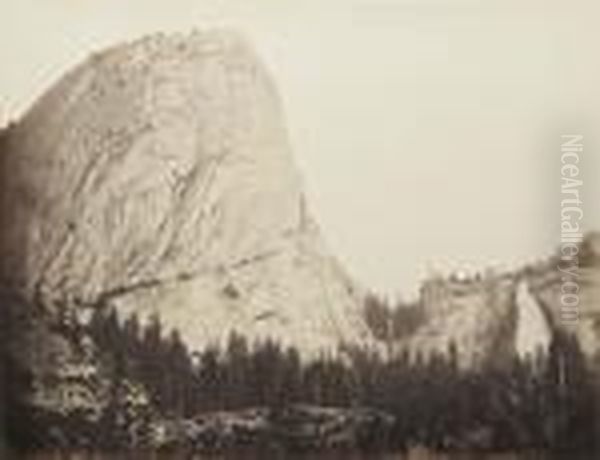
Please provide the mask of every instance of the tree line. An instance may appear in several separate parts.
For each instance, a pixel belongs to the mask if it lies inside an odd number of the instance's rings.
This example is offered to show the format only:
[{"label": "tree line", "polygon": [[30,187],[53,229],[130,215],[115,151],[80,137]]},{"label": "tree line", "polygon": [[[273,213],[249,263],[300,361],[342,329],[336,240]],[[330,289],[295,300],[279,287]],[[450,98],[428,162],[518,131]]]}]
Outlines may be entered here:
[{"label": "tree line", "polygon": [[391,445],[380,447],[394,449],[417,445],[443,449],[453,448],[587,450],[595,448],[598,405],[597,376],[582,353],[576,338],[557,333],[547,353],[522,359],[516,356],[510,365],[466,370],[458,368],[458,346],[450,343],[447,353],[424,356],[401,353],[390,360],[364,350],[348,349],[307,362],[302,359],[298,350],[292,347],[284,347],[271,340],[250,343],[240,334],[232,333],[225,347],[211,346],[199,352],[190,352],[177,331],[165,331],[159,317],[155,316],[142,326],[135,315],[121,323],[112,309],[109,313],[98,311],[91,322],[90,331],[100,349],[110,356],[115,383],[126,379],[142,383],[159,414],[169,417],[192,417],[201,413],[255,407],[283,408],[295,404],[343,407],[371,407],[393,415],[395,422]]},{"label": "tree line", "polygon": [[292,347],[284,348],[271,339],[251,344],[240,333],[231,333],[226,347],[210,346],[199,352],[189,352],[178,331],[164,332],[159,316],[153,316],[143,328],[135,315],[121,323],[113,309],[108,314],[99,311],[93,317],[90,327],[91,334],[101,350],[109,352],[115,381],[126,379],[142,383],[150,394],[153,403],[161,413],[176,416],[192,416],[200,412],[237,409],[262,406],[276,406],[304,402],[318,405],[349,406],[357,401],[357,375],[351,366],[330,356],[324,356],[309,365],[303,363],[298,350]]}]

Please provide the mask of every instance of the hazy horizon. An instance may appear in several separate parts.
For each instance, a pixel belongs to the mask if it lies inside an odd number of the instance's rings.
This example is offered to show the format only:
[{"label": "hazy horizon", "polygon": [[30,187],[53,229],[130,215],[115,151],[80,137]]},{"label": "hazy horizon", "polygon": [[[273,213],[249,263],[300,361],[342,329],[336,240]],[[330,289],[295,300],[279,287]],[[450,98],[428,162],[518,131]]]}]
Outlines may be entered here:
[{"label": "hazy horizon", "polygon": [[310,204],[334,253],[363,285],[388,293],[413,293],[420,279],[435,271],[511,267],[548,255],[559,242],[560,173],[560,135],[574,133],[585,134],[582,166],[585,221],[587,230],[600,229],[600,210],[593,199],[600,195],[600,181],[591,175],[600,171],[595,129],[600,123],[600,66],[594,52],[600,33],[592,28],[600,10],[593,1],[491,1],[485,4],[466,0],[376,1],[336,0],[329,3],[264,0],[260,9],[246,1],[172,0],[168,2],[135,0],[123,5],[115,0],[50,0],[44,3],[26,0],[11,6],[0,29],[0,59],[4,64],[0,79],[0,124],[19,117],[31,103],[72,67],[96,50],[152,32],[229,27],[248,35],[272,74],[283,100],[295,158],[302,171]]}]

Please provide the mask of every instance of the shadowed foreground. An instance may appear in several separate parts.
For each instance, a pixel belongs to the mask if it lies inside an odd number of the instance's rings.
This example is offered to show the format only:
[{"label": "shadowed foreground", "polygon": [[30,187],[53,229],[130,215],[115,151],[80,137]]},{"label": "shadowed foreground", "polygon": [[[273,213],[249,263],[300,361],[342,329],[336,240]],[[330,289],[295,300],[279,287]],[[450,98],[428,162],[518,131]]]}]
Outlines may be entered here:
[{"label": "shadowed foreground", "polygon": [[296,455],[271,452],[242,452],[237,454],[197,456],[192,456],[184,454],[151,454],[147,453],[107,454],[72,453],[37,454],[24,457],[23,460],[176,460],[185,459],[208,460],[262,460],[266,458],[270,459],[293,460],[540,460],[551,459],[564,460],[568,459],[577,460],[590,460],[585,454],[578,457],[570,455],[564,457],[538,453],[520,454],[516,453],[494,454],[471,453],[455,454],[436,454],[424,452],[418,452],[407,454],[369,454],[341,452],[336,453]]}]

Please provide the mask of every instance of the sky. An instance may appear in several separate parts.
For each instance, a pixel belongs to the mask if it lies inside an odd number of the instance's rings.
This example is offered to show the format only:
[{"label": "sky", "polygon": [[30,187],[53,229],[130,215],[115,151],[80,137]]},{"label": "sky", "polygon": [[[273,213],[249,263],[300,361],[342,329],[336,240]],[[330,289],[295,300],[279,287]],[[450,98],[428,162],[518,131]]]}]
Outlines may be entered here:
[{"label": "sky", "polygon": [[295,158],[303,174],[310,207],[320,223],[330,247],[352,276],[368,287],[391,296],[411,297],[423,279],[435,273],[472,272],[490,267],[502,270],[539,259],[552,252],[560,238],[560,147],[562,134],[584,134],[584,150],[581,156],[585,228],[600,230],[598,128],[600,121],[600,63],[598,57],[600,7],[595,0],[330,0],[326,2],[313,0],[0,0],[0,124],[19,117],[44,90],[93,51],[152,32],[223,27],[240,30],[251,40],[274,77],[282,97]]}]

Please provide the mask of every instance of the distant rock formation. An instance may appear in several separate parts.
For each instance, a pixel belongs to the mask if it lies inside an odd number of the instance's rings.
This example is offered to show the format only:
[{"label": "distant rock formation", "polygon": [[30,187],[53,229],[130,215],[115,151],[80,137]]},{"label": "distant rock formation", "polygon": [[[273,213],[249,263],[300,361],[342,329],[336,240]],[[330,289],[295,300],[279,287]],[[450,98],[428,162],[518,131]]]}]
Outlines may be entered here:
[{"label": "distant rock formation", "polygon": [[502,365],[515,356],[532,357],[539,352],[547,351],[554,333],[559,332],[575,334],[585,354],[591,359],[597,357],[600,350],[600,234],[590,232],[580,246],[579,263],[577,270],[580,303],[577,309],[577,321],[566,322],[561,301],[562,282],[565,275],[559,271],[560,256],[555,256],[536,264],[530,264],[514,271],[498,274],[491,272],[469,279],[464,279],[454,276],[447,279],[438,277],[424,282],[418,303],[424,314],[420,325],[410,336],[393,345],[398,350],[408,350],[413,355],[420,355],[425,358],[435,353],[447,355],[452,346],[457,354],[458,364],[464,368],[471,368],[486,365]]},{"label": "distant rock formation", "polygon": [[435,278],[425,282],[421,290],[420,304],[424,312],[422,324],[411,336],[401,341],[398,348],[427,359],[433,354],[448,355],[453,347],[460,368],[471,368],[493,363],[500,365],[515,355],[515,336],[518,314],[515,302],[515,285],[510,277],[493,275],[481,279],[471,280]]}]

